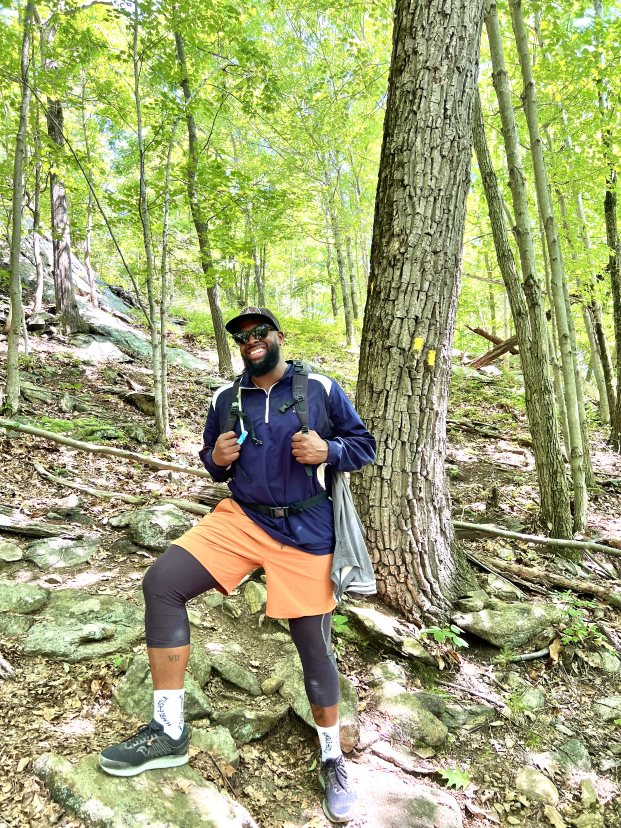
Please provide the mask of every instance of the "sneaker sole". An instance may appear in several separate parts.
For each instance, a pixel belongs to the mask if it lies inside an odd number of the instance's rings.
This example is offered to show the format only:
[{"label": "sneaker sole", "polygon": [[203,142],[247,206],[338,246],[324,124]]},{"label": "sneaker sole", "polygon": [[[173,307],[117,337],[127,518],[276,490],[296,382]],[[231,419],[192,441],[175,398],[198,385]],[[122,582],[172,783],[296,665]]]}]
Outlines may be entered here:
[{"label": "sneaker sole", "polygon": [[322,805],[323,811],[326,817],[332,822],[341,824],[346,823],[353,819],[355,814],[355,810],[353,810],[345,816],[337,817],[332,814],[328,809],[326,800],[324,798]]},{"label": "sneaker sole", "polygon": [[100,757],[99,762],[100,767],[107,773],[114,776],[123,777],[129,777],[137,775],[145,771],[157,769],[162,769],[178,767],[188,763],[190,754],[186,754],[178,756],[165,756],[150,760],[138,766],[131,766],[125,765]]}]

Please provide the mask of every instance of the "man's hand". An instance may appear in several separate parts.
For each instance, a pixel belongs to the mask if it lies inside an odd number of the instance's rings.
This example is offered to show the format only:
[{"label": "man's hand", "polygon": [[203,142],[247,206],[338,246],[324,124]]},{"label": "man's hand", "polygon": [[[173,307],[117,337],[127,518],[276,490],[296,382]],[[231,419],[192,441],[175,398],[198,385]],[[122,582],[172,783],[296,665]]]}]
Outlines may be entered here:
[{"label": "man's hand", "polygon": [[300,431],[296,433],[292,436],[292,453],[297,462],[302,464],[317,465],[323,463],[327,460],[329,447],[327,443],[316,431],[312,430],[305,434]]},{"label": "man's hand", "polygon": [[212,451],[212,459],[215,464],[224,468],[229,466],[239,458],[241,447],[237,442],[238,437],[235,431],[229,431],[219,435]]}]

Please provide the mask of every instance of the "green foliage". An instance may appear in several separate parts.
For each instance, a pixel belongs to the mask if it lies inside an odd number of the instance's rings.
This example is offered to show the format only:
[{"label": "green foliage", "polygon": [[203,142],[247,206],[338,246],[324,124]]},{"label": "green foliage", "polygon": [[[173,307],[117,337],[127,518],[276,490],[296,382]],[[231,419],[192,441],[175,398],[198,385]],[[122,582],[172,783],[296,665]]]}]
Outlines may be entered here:
[{"label": "green foliage", "polygon": [[566,645],[575,644],[573,645],[589,644],[590,646],[611,648],[605,637],[595,624],[589,618],[589,612],[597,608],[597,604],[593,601],[579,598],[571,592],[564,592],[559,595],[559,599],[563,604],[563,619],[561,623],[561,644]]},{"label": "green foliage", "polygon": [[332,618],[332,628],[335,634],[339,635],[348,630],[348,619],[346,616],[338,614],[334,614]]},{"label": "green foliage", "polygon": [[436,773],[444,780],[447,787],[458,790],[467,788],[471,781],[467,771],[462,770],[459,768],[440,768]]},{"label": "green foliage", "polygon": [[430,635],[438,644],[446,644],[455,648],[468,648],[469,646],[466,640],[459,635],[464,632],[457,626],[452,624],[448,627],[443,627],[433,626],[420,630],[420,636]]}]

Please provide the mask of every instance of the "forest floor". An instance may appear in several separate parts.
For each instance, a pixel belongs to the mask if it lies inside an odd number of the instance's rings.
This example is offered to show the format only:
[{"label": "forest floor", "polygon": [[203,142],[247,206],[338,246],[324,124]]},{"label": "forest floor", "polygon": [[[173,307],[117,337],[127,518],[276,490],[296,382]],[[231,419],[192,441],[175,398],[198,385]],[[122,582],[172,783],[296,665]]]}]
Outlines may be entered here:
[{"label": "forest floor", "polygon": [[[344,636],[337,636],[339,668],[357,687],[361,706],[362,747],[350,756],[350,767],[361,792],[360,815],[349,824],[354,828],[380,828],[398,808],[413,782],[442,788],[442,770],[462,770],[460,789],[451,791],[461,807],[465,826],[522,825],[620,826],[619,774],[621,734],[618,723],[605,723],[593,712],[592,699],[618,694],[619,676],[595,670],[578,657],[543,658],[512,665],[528,685],[545,691],[545,708],[533,712],[513,705],[512,714],[470,732],[459,731],[434,755],[421,757],[416,775],[408,774],[368,750],[368,734],[383,730],[383,720],[374,709],[370,670],[376,662],[396,656],[358,645]],[[118,659],[70,665],[24,655],[18,643],[1,643],[0,654],[15,668],[12,680],[0,681],[2,732],[0,748],[0,827],[58,826],[81,828],[83,823],[54,803],[32,772],[32,762],[43,751],[55,751],[73,761],[124,737],[133,726],[112,701],[112,689],[123,672]],[[532,453],[522,444],[528,436],[518,376],[509,372],[497,377],[481,376],[455,365],[449,414],[449,471],[455,518],[480,522],[484,519],[525,531],[537,531],[536,481]],[[321,811],[316,768],[317,747],[314,733],[291,713],[265,739],[242,746],[238,771],[226,780],[203,753],[192,756],[191,763],[199,772],[245,805],[263,828],[322,828],[328,825]],[[0,502],[33,517],[42,517],[71,492],[37,476],[32,463],[36,461],[50,471],[99,488],[156,497],[197,497],[204,484],[198,479],[173,472],[157,471],[110,457],[79,452],[51,442],[13,433],[2,439],[3,472],[0,482]],[[48,391],[66,393],[83,402],[83,414],[67,414],[47,402],[25,402],[21,413],[44,427],[53,419],[91,418],[114,429],[131,422],[144,432],[146,447],[125,439],[127,449],[152,453],[150,420],[104,389],[125,386],[127,379],[149,388],[149,373],[138,364],[84,365],[61,340],[33,338],[31,355],[23,364],[24,378]],[[0,576],[53,589],[74,587],[134,599],[151,555],[128,555],[113,547],[119,533],[106,525],[110,517],[129,508],[121,502],[82,495],[80,508],[104,538],[101,550],[87,565],[44,574],[27,561],[3,565]],[[579,779],[555,778],[561,796],[555,815],[514,788],[517,768],[535,763],[552,774],[549,751],[572,736],[583,741],[591,756],[596,805],[586,803]],[[410,688],[439,688],[468,701],[498,694],[499,650],[472,639],[468,649],[459,648],[433,680],[404,661]],[[209,394],[197,376],[176,369],[169,385],[175,429],[169,458],[195,465]],[[210,619],[198,637],[248,638],[259,680],[268,676],[274,653],[262,651],[255,621],[240,623],[222,613]],[[612,488],[599,488],[591,495],[590,534],[621,541],[621,496]],[[465,548],[490,551],[496,556],[543,568],[560,565],[558,556],[544,548],[497,539],[464,541]],[[578,608],[579,623],[571,631],[585,652],[599,647],[594,624],[605,624],[609,630],[621,631],[620,613],[604,603],[591,601]],[[593,425],[594,464],[599,478],[621,478],[621,458],[608,450],[603,432]],[[525,600],[542,596],[521,584]],[[596,565],[586,557],[581,566],[589,571]],[[209,692],[227,691],[217,681]],[[481,436],[476,430],[495,431],[497,436]]]}]

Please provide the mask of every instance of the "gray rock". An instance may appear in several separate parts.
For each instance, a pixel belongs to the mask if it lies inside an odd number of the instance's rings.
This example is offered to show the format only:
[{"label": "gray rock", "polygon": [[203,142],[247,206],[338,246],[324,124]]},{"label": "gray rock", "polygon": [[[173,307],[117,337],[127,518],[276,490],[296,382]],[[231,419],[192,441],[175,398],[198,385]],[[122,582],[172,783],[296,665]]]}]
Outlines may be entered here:
[{"label": "gray rock", "polygon": [[415,746],[426,746],[435,748],[442,744],[447,738],[448,730],[443,722],[427,709],[423,702],[414,694],[409,692],[396,682],[388,682],[382,685],[376,697],[377,710],[387,717],[392,736],[398,743]]},{"label": "gray rock", "polygon": [[404,668],[399,664],[393,661],[384,661],[373,665],[370,672],[376,683],[380,684],[386,681],[391,681],[406,682],[406,673]]},{"label": "gray rock", "polygon": [[11,613],[0,613],[0,639],[8,639],[20,641],[30,628],[35,622],[35,617],[24,615],[15,615]]},{"label": "gray rock", "polygon": [[576,653],[580,659],[595,669],[599,669],[610,674],[615,674],[621,671],[621,660],[613,653],[605,649],[592,652],[587,652],[580,650]]},{"label": "gray rock", "polygon": [[236,601],[230,598],[224,598],[222,606],[224,611],[232,618],[236,620],[242,615],[243,610]]},{"label": "gray rock", "polygon": [[[508,580],[497,574],[489,573],[485,578],[487,590],[491,596],[512,600],[519,600],[523,595],[522,591]],[[520,529],[515,531],[522,531]]]},{"label": "gray rock", "polygon": [[462,828],[463,822],[460,808],[457,802],[451,795],[444,791],[422,785],[417,785],[412,789],[404,803],[408,814],[408,819],[401,824],[405,826],[411,826],[411,828]]},{"label": "gray rock", "polygon": [[234,740],[230,732],[227,728],[220,726],[207,729],[195,727],[192,733],[191,745],[211,755],[217,760],[221,760],[234,767],[237,767],[239,760],[239,754]]},{"label": "gray rock", "polygon": [[267,599],[267,588],[262,584],[251,580],[244,586],[243,595],[251,613],[255,614],[263,611],[264,613]]},{"label": "gray rock", "polygon": [[204,648],[197,643],[194,643],[191,648],[190,656],[188,664],[188,669],[190,673],[196,680],[200,687],[204,687],[208,682],[211,676],[212,666],[211,660]]},{"label": "gray rock", "polygon": [[6,563],[18,561],[23,559],[23,551],[19,545],[10,541],[0,540],[0,562],[4,562]]},{"label": "gray rock", "polygon": [[135,828],[140,825],[155,828],[246,828],[259,828],[245,808],[207,781],[187,765],[170,771],[158,770],[122,780],[121,787],[118,778],[104,773],[99,769],[97,756],[91,755],[74,764],[56,754],[46,753],[35,761],[34,770],[37,777],[44,782],[54,800],[62,806],[71,810],[87,825],[96,828]]},{"label": "gray rock", "polygon": [[242,689],[251,695],[256,696],[262,695],[261,687],[255,675],[247,669],[238,664],[226,654],[212,654],[211,659],[213,668],[225,679],[236,686]]},{"label": "gray rock", "polygon": [[529,687],[518,696],[518,700],[519,706],[522,710],[534,712],[543,709],[545,706],[546,699],[544,693],[537,688]]},{"label": "gray rock", "polygon": [[112,639],[115,633],[115,628],[112,624],[92,623],[83,625],[79,643],[85,643],[93,641],[104,641]]},{"label": "gray rock", "polygon": [[621,719],[621,695],[616,695],[598,699],[594,704],[594,709],[604,721],[613,721],[617,719]]},{"label": "gray rock", "polygon": [[274,695],[282,686],[284,682],[284,678],[280,677],[270,677],[261,682],[261,689],[264,695]]},{"label": "gray rock", "polygon": [[439,716],[441,720],[449,729],[454,730],[462,729],[468,731],[476,730],[487,725],[498,717],[494,708],[486,705],[473,705],[447,704],[445,712]]},{"label": "gray rock", "polygon": [[[153,688],[147,655],[139,654],[133,660],[128,670],[118,683],[115,689],[114,694],[117,704],[122,710],[147,722],[152,718],[153,708]],[[184,684],[185,689],[184,706],[184,713],[186,720],[191,721],[208,718],[211,713],[211,705],[197,682],[190,674],[186,672]]]},{"label": "gray rock", "polygon": [[603,815],[599,812],[595,812],[591,813],[584,813],[572,820],[572,825],[576,828],[606,828]]},{"label": "gray rock", "polygon": [[31,561],[41,570],[61,569],[74,567],[86,562],[98,551],[101,540],[99,536],[75,540],[61,537],[49,538],[34,542],[28,546],[24,554],[24,558]]},{"label": "gray rock", "polygon": [[214,713],[211,718],[214,723],[227,728],[238,745],[247,743],[261,738],[274,728],[288,712],[289,704],[274,704],[272,696],[272,706],[259,709],[252,709],[236,708]]},{"label": "gray rock", "polygon": [[123,396],[123,400],[146,415],[149,416],[155,416],[155,397],[153,393],[138,391],[130,391]]},{"label": "gray rock", "polygon": [[488,606],[490,601],[489,595],[483,590],[474,590],[462,597],[456,602],[456,607],[459,611],[468,613],[480,611]]},{"label": "gray rock", "polygon": [[394,617],[369,606],[360,606],[348,603],[340,607],[343,613],[355,620],[371,639],[410,658],[436,665],[434,660],[419,641],[412,637],[408,630]]},{"label": "gray rock", "polygon": [[18,614],[28,614],[36,612],[47,603],[50,596],[49,590],[30,584],[18,584],[8,581],[0,581],[0,613],[10,612]]},{"label": "gray rock", "polygon": [[5,507],[0,507],[0,531],[37,538],[56,537],[62,536],[69,537],[79,537],[80,533],[68,526],[43,522],[39,520],[32,520],[27,516],[15,510]]},{"label": "gray rock", "polygon": [[[304,686],[303,674],[298,654],[278,660],[275,666],[275,677],[282,678],[283,683],[279,690],[280,695],[285,699],[297,715],[311,727],[315,727],[314,721]],[[357,745],[360,735],[360,727],[358,713],[358,700],[356,690],[346,677],[339,674],[340,697],[339,708],[340,735],[341,745],[344,752],[349,753]]]},{"label": "gray rock", "polygon": [[524,795],[532,801],[541,802],[555,807],[559,800],[559,793],[553,782],[545,775],[535,768],[527,766],[521,769],[516,777],[515,784],[516,790]]},{"label": "gray rock", "polygon": [[80,358],[81,362],[88,364],[96,364],[104,362],[125,363],[132,361],[131,357],[127,355],[106,338],[101,336],[82,334],[76,334],[70,337],[70,341],[73,347],[74,354]]},{"label": "gray rock", "polygon": [[559,623],[562,611],[557,606],[543,603],[521,604],[512,604],[496,601],[493,608],[487,608],[473,613],[455,614],[452,619],[455,624],[464,630],[481,638],[497,647],[516,648],[533,641],[546,643],[553,637],[555,625]]},{"label": "gray rock", "polygon": [[41,402],[50,404],[54,401],[55,397],[54,393],[24,380],[20,380],[20,393],[27,401],[36,403]]},{"label": "gray rock", "polygon": [[[45,618],[38,619],[29,630],[24,643],[25,652],[32,655],[41,655],[54,659],[72,662],[91,660],[111,654],[129,650],[144,634],[144,613],[126,600],[120,600],[110,595],[93,595],[70,589],[53,592],[45,609]],[[83,641],[84,629],[91,624],[114,628],[114,634],[111,638]]]},{"label": "gray rock", "polygon": [[182,510],[171,504],[161,504],[142,509],[121,513],[110,520],[109,524],[117,528],[122,527],[127,527],[130,540],[140,546],[157,551],[164,551],[167,546],[191,528],[192,522]]}]

